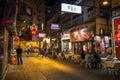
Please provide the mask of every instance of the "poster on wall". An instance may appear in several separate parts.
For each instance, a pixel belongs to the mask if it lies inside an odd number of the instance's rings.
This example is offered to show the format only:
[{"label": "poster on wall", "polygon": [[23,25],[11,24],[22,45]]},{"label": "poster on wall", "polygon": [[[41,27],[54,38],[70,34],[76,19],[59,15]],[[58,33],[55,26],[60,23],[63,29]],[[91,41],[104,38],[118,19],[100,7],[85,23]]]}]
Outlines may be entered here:
[{"label": "poster on wall", "polygon": [[100,37],[102,36],[95,36],[94,40],[95,38],[95,42],[97,50],[102,52],[103,51],[112,46],[111,45],[110,37],[108,36]]}]

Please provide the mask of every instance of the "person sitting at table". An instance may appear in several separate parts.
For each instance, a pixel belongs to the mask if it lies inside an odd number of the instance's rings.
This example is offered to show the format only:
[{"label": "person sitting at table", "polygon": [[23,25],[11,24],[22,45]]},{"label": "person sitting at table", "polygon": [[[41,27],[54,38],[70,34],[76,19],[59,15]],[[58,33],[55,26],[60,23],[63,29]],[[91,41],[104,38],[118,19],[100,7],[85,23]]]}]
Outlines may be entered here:
[{"label": "person sitting at table", "polygon": [[113,59],[112,53],[108,52],[107,53],[106,60],[108,61],[112,61]]},{"label": "person sitting at table", "polygon": [[92,56],[90,52],[86,54],[85,58],[86,66],[87,68],[91,68],[92,66]]},{"label": "person sitting at table", "polygon": [[98,66],[101,62],[101,58],[99,54],[96,52],[93,53],[93,54],[92,67],[93,68],[98,68]]}]

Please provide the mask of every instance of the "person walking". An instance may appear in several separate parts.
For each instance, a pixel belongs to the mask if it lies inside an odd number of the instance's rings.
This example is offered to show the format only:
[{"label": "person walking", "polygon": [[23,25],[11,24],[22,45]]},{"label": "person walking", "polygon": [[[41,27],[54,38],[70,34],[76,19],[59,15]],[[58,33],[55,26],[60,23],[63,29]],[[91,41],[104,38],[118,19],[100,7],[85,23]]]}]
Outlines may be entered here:
[{"label": "person walking", "polygon": [[23,64],[22,57],[22,48],[20,46],[20,44],[16,50],[17,56],[17,62],[18,66],[20,63],[22,65]]},{"label": "person walking", "polygon": [[30,50],[30,49],[29,47],[27,51],[27,52],[29,56]]}]

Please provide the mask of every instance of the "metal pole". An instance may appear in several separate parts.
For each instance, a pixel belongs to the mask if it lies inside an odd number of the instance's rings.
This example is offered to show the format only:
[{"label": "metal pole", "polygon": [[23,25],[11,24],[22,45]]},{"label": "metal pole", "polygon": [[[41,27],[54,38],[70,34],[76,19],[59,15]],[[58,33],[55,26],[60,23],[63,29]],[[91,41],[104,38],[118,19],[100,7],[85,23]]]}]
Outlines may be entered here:
[{"label": "metal pole", "polygon": [[112,0],[110,0],[110,18],[112,26],[112,48],[113,52],[112,50],[114,58],[113,59],[115,62],[117,60],[116,53],[116,47],[115,42],[116,44],[115,37],[114,25],[114,21],[112,19]]},{"label": "metal pole", "polygon": [[115,62],[117,60],[116,53],[116,47],[115,42],[115,38],[114,25],[113,26],[114,22],[112,20],[112,45],[113,43],[112,48],[113,52],[112,50],[114,58],[113,59]]}]

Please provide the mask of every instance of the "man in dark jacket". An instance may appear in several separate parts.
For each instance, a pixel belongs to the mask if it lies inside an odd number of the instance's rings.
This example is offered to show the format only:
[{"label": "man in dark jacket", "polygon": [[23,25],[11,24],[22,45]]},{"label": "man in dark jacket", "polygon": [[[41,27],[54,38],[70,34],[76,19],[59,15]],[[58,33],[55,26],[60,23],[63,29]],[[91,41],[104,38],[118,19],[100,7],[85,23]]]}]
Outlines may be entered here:
[{"label": "man in dark jacket", "polygon": [[23,63],[22,58],[22,48],[20,46],[20,44],[16,50],[17,56],[17,63],[18,65]]},{"label": "man in dark jacket", "polygon": [[98,68],[98,64],[101,62],[101,58],[99,54],[95,52],[94,51],[93,59],[93,63],[92,67],[94,68]]}]

